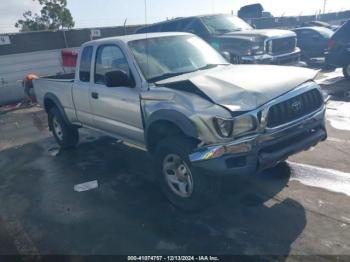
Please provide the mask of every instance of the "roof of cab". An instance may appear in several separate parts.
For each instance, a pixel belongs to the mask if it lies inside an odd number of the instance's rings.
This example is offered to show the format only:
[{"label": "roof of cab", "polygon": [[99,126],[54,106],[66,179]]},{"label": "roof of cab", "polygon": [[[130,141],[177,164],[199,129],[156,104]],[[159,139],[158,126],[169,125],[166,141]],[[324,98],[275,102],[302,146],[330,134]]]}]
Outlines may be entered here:
[{"label": "roof of cab", "polygon": [[163,37],[172,36],[191,35],[193,35],[189,33],[179,32],[163,32],[159,33],[152,33],[136,34],[120,36],[104,38],[99,39],[87,42],[82,45],[89,45],[101,43],[105,42],[118,41],[122,41],[126,43],[127,43],[131,41],[146,39]]}]

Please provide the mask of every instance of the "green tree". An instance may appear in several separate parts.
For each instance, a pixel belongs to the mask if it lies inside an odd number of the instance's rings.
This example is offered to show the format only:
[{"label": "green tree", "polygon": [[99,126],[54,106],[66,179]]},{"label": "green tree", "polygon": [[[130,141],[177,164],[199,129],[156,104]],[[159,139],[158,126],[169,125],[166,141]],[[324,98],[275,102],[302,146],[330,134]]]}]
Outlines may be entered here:
[{"label": "green tree", "polygon": [[23,19],[18,20],[15,27],[20,29],[21,32],[32,31],[49,30],[68,29],[73,28],[75,24],[72,15],[67,7],[67,0],[37,0],[42,7],[40,15],[34,14],[30,11],[26,11],[23,15]]}]

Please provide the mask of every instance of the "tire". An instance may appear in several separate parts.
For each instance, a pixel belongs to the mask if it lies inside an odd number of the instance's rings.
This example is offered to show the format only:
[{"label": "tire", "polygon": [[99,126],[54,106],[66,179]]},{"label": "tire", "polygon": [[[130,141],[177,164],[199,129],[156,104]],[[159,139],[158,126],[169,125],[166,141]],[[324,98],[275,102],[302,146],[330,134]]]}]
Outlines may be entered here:
[{"label": "tire", "polygon": [[75,147],[79,140],[79,136],[78,129],[75,127],[67,123],[66,122],[62,116],[59,110],[55,107],[53,107],[49,112],[48,117],[48,121],[50,130],[51,130],[57,142],[63,150],[64,149],[70,149]]},{"label": "tire", "polygon": [[157,146],[155,156],[156,170],[161,188],[168,200],[177,207],[186,211],[197,211],[209,206],[215,202],[219,196],[221,181],[219,177],[205,174],[205,172],[201,172],[192,166],[189,160],[189,154],[195,147],[195,143],[190,139],[183,136],[176,136],[163,139]]},{"label": "tire", "polygon": [[344,77],[348,80],[350,80],[350,62],[349,64],[343,67],[343,71]]}]

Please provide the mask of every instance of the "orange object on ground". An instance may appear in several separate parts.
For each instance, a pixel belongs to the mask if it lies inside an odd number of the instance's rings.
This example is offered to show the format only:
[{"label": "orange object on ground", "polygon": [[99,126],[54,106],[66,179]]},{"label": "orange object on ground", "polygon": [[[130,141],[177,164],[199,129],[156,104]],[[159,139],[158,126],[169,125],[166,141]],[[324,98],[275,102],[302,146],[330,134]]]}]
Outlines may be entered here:
[{"label": "orange object on ground", "polygon": [[29,74],[25,77],[25,81],[31,81],[35,79],[38,79],[38,76],[34,74]]},{"label": "orange object on ground", "polygon": [[33,80],[39,78],[38,76],[32,73],[27,75],[26,75],[23,81],[24,90],[25,96],[26,94],[26,99],[28,102],[35,103],[35,96],[33,88]]}]

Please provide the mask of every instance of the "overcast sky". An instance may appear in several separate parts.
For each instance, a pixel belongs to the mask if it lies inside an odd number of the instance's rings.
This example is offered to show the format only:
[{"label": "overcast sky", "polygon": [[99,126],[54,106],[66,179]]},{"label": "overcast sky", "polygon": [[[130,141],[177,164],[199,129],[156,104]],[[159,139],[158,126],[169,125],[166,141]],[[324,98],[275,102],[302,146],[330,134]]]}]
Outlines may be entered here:
[{"label": "overcast sky", "polygon": [[[195,15],[201,14],[237,12],[240,7],[247,4],[259,2],[263,4],[265,10],[272,12],[275,16],[285,15],[314,14],[323,8],[323,0],[222,0],[147,0],[147,18],[149,23],[163,20],[167,18]],[[145,22],[145,17],[144,0],[68,0],[68,7],[71,11],[76,23],[76,28],[88,27],[111,26],[119,25],[123,24],[125,19],[128,19],[127,24],[141,24]],[[23,12],[30,10],[37,13],[40,9],[38,3],[32,0],[0,0],[0,33],[12,32],[17,31],[14,27],[15,22],[21,17]],[[333,11],[350,10],[350,0],[327,0],[327,11]]]}]

